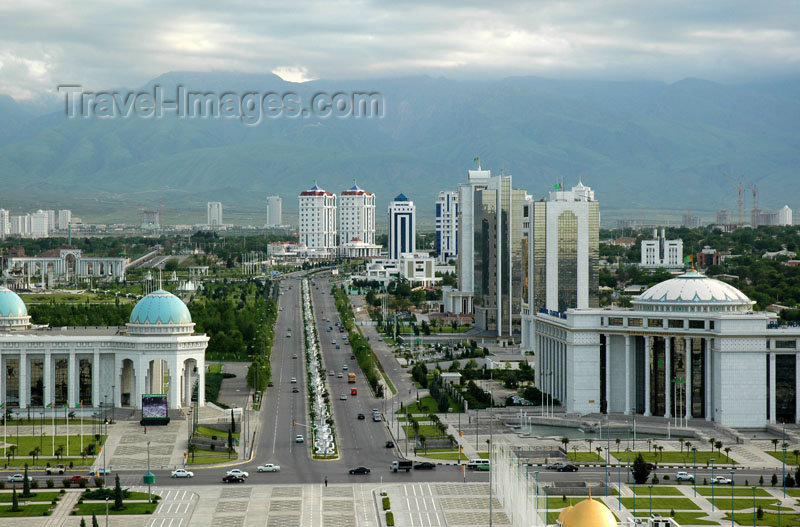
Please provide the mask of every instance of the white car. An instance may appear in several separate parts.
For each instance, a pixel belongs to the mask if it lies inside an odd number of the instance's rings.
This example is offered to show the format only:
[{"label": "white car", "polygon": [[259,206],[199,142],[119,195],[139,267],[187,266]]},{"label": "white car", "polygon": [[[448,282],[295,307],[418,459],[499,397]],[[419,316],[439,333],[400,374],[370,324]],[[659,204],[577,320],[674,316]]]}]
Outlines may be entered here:
[{"label": "white car", "polygon": [[171,477],[176,478],[190,478],[194,476],[194,473],[190,471],[186,470],[182,468],[174,469],[171,473]]},{"label": "white car", "polygon": [[[17,473],[10,475],[6,478],[9,483],[23,483],[25,478],[24,474],[20,473]],[[33,478],[29,476],[27,481],[33,481]]]},{"label": "white car", "polygon": [[297,442],[295,443],[302,443],[304,442],[304,438],[303,435],[296,435],[295,441]]},{"label": "white car", "polygon": [[257,471],[260,472],[278,472],[280,471],[280,467],[279,465],[269,464],[263,464],[265,465],[258,466]]},{"label": "white car", "polygon": [[731,479],[724,476],[716,476],[710,479],[713,484],[731,484],[732,480]]},{"label": "white car", "polygon": [[246,478],[249,476],[249,473],[241,470],[239,469],[233,469],[228,471],[227,471],[226,475],[239,477]]},{"label": "white car", "polygon": [[694,481],[694,476],[684,471],[681,471],[676,474],[675,479],[679,481]]},{"label": "white car", "polygon": [[297,381],[298,380],[294,377],[292,377],[290,381],[292,383],[296,383]]},{"label": "white car", "polygon": [[341,394],[340,396],[340,400],[347,400],[347,395],[345,394]]}]

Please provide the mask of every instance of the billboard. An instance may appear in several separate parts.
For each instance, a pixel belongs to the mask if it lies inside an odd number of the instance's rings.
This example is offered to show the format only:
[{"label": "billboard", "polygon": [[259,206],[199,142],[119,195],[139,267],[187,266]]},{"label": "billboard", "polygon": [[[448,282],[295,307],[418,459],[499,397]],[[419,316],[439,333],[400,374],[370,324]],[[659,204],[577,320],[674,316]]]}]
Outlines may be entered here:
[{"label": "billboard", "polygon": [[164,421],[168,422],[169,420],[167,410],[167,394],[142,394],[142,424]]}]

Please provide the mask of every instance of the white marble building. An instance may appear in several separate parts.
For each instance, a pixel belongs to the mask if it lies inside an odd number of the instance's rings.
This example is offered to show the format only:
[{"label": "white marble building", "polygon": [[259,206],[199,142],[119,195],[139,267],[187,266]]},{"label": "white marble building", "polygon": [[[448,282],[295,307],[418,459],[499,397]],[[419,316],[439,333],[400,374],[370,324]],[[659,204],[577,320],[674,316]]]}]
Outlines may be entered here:
[{"label": "white marble building", "polygon": [[762,427],[769,423],[798,422],[800,413],[800,355],[800,327],[779,326],[775,313],[753,311],[753,302],[734,287],[693,271],[651,287],[634,300],[631,309],[569,309],[564,312],[538,312],[534,316],[536,360],[540,383],[546,392],[552,392],[570,412],[585,413],[610,412],[712,420],[732,427]]},{"label": "white marble building", "polygon": [[122,407],[140,408],[142,394],[167,394],[169,407],[174,409],[190,405],[194,384],[198,389],[198,405],[204,405],[204,355],[209,339],[205,334],[195,334],[189,311],[182,301],[170,293],[161,290],[150,293],[136,304],[126,327],[76,327],[52,328],[32,325],[25,305],[18,295],[4,287],[0,287],[0,402],[11,408],[76,406],[95,407],[106,404]]}]

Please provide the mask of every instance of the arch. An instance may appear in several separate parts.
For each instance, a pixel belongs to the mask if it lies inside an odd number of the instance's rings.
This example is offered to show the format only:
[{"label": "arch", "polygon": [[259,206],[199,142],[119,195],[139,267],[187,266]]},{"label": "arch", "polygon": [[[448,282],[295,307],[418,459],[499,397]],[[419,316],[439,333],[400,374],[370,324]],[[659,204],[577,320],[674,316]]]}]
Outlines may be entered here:
[{"label": "arch", "polygon": [[184,360],[181,366],[182,371],[180,401],[182,402],[182,406],[191,406],[192,398],[195,386],[198,382],[199,378],[198,371],[198,361],[194,358],[189,358]]},{"label": "arch", "polygon": [[133,360],[126,358],[121,361],[121,370],[119,373],[119,379],[120,407],[129,407],[135,404],[135,385],[135,372]]}]

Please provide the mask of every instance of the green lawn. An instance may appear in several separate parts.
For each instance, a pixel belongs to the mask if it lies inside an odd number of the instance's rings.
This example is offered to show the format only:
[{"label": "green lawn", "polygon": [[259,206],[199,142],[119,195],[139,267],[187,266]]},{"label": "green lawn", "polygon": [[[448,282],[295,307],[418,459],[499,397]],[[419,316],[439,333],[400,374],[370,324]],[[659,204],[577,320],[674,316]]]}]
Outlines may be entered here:
[{"label": "green lawn", "polygon": [[207,369],[208,373],[222,373],[223,369],[223,365],[218,363],[210,363],[212,364],[208,364]]},{"label": "green lawn", "polygon": [[[413,414],[422,414],[427,415],[441,413],[438,408],[438,406],[434,398],[430,396],[425,396],[418,401],[394,412],[400,414],[400,413],[405,414],[409,411]],[[451,400],[451,410],[455,412],[459,409],[455,406]]]},{"label": "green lawn", "polygon": [[[760,526],[779,527],[777,526],[785,527],[800,526],[800,515],[797,513],[785,514],[781,514],[779,523],[779,518],[778,514],[764,511],[763,517],[756,520],[756,525]],[[747,513],[734,514],[734,521],[740,525],[751,525],[753,520],[752,511]],[[724,518],[728,521],[732,520],[731,519],[730,513],[726,513]]]},{"label": "green lawn", "polygon": [[604,460],[597,453],[593,452],[568,452],[567,457],[570,461],[579,462],[599,462]]},{"label": "green lawn", "polygon": [[[733,501],[733,509],[738,510],[753,509],[753,499],[741,498],[735,498]],[[714,504],[717,509],[724,510],[731,510],[731,499],[729,494],[727,497],[721,497],[715,494]],[[771,508],[769,509],[777,510],[777,500],[772,498],[768,499],[761,498],[755,500],[756,507],[760,506],[764,509]],[[710,503],[711,499],[710,496],[706,498]],[[781,510],[789,510],[785,506]]]},{"label": "green lawn", "polygon": [[52,506],[48,503],[44,504],[35,503],[37,504],[33,504],[22,506],[21,504],[21,510],[17,512],[11,512],[11,506],[4,506],[0,507],[0,517],[22,517],[43,516],[45,512],[50,510]]},{"label": "green lawn", "polygon": [[[686,466],[692,466],[693,462],[693,456],[691,452],[687,453],[684,449],[684,452],[677,451],[653,452],[643,451],[630,453],[631,461],[639,454],[641,454],[646,462],[660,463],[678,464],[682,463]],[[724,454],[720,454],[716,451],[697,451],[696,461],[698,467],[705,466],[708,461],[709,465],[711,457],[715,459],[715,465],[720,463],[737,464],[736,462]],[[628,452],[622,451],[612,451],[612,455],[620,460],[627,459]]]},{"label": "green lawn", "polygon": [[455,447],[428,448],[424,449],[427,453],[444,452],[455,452],[459,451],[457,446]]},{"label": "green lawn", "polygon": [[[37,426],[37,431],[42,422],[40,419],[9,419],[7,432],[9,437],[13,434],[16,435],[16,429],[17,425],[22,426]],[[81,425],[81,420],[78,418],[71,418],[69,421],[70,428],[75,427],[77,431]],[[55,424],[59,427],[59,431],[61,431],[61,427],[66,425],[67,420],[63,418],[55,418]],[[92,420],[84,418],[83,423],[84,427],[90,426],[97,423],[101,423],[102,421],[96,420]],[[45,419],[44,424],[45,431],[52,430],[53,420],[51,419]],[[3,427],[0,425],[0,436],[2,433]]]},{"label": "green lawn", "polygon": [[[136,502],[124,503],[124,509],[120,511],[115,511],[109,505],[109,515],[122,515],[151,514],[156,508],[158,503]],[[86,502],[76,505],[76,514],[83,516],[91,516],[93,511],[98,518],[105,515],[106,507],[106,502]]]},{"label": "green lawn", "polygon": [[482,459],[489,459],[490,455],[489,456],[489,452],[477,452],[478,457]]},{"label": "green lawn", "polygon": [[196,455],[192,463],[192,457],[193,456],[189,455],[187,465],[198,465],[211,464],[222,463],[237,459],[237,456],[233,455],[230,458],[226,455],[223,456],[219,455],[213,455],[204,456]]},{"label": "green lawn", "polygon": [[[716,485],[714,488],[714,492],[715,496],[730,496],[730,485]],[[734,487],[734,495],[739,496],[752,497],[753,493],[752,489],[748,487]],[[712,493],[712,490],[710,486],[706,487],[697,486],[697,491],[698,495],[710,497]],[[756,497],[771,497],[770,493],[763,489],[757,487],[756,492]]]},{"label": "green lawn", "polygon": [[[798,465],[797,458],[793,455],[791,451],[787,451],[785,461],[787,465]],[[783,454],[782,450],[775,451],[774,450],[765,451],[765,453],[773,457],[779,461],[783,461]]]},{"label": "green lawn", "polygon": [[[683,497],[654,497],[652,500],[652,509],[657,510],[699,510],[699,508],[691,499]],[[637,509],[649,508],[650,504],[649,495],[637,499]],[[631,509],[633,508],[633,498],[620,498],[624,507]]]},{"label": "green lawn", "polygon": [[[653,486],[652,491],[652,496],[684,496],[679,489],[673,486],[662,486]],[[647,485],[638,485],[635,487],[631,487],[637,496],[649,496],[650,490]]]},{"label": "green lawn", "polygon": [[[36,447],[41,447],[40,457],[54,457],[53,448],[53,436],[45,434],[43,437],[37,436],[7,436],[7,442],[11,444],[17,444],[18,448],[16,454],[16,458],[27,457],[32,450]],[[81,447],[80,435],[76,434],[70,434],[69,439],[69,451],[67,451],[67,437],[64,435],[58,435],[55,439],[55,447],[64,446],[64,456],[80,457],[81,453]],[[85,447],[94,441],[94,436],[90,434],[83,434],[83,443]],[[106,436],[100,436],[100,444],[102,445],[105,440]],[[51,431],[46,425],[46,433]],[[63,427],[60,431],[66,431]],[[95,451],[99,451],[99,446]]]},{"label": "green lawn", "polygon": [[416,434],[418,437],[424,435],[428,439],[436,439],[445,438],[448,436],[442,434],[439,430],[432,425],[420,425],[418,430],[415,434],[414,428],[409,425],[403,425],[409,438],[413,438]]},{"label": "green lawn", "polygon": [[[219,430],[206,426],[198,425],[196,429],[196,433],[207,437],[211,437],[215,435],[219,438],[227,439],[227,431],[223,431]],[[236,432],[233,433],[233,438],[239,439],[240,434]]]},{"label": "green lawn", "polygon": [[800,498],[800,488],[794,488],[796,489],[788,488],[787,487],[786,492],[787,496],[798,498]]},{"label": "green lawn", "polygon": [[[423,450],[417,450],[417,455],[424,457],[433,459],[450,460],[455,460],[459,459],[459,452],[456,451],[452,452],[428,452],[426,455]],[[462,453],[460,456],[461,460],[468,460],[467,456]]]},{"label": "green lawn", "polygon": [[[25,498],[27,501],[38,502],[49,502],[60,494],[57,492],[41,492],[33,491],[31,497]],[[13,491],[0,492],[0,503],[11,503],[13,498]],[[18,497],[21,503],[23,501],[20,497],[20,490],[18,490]]]}]

